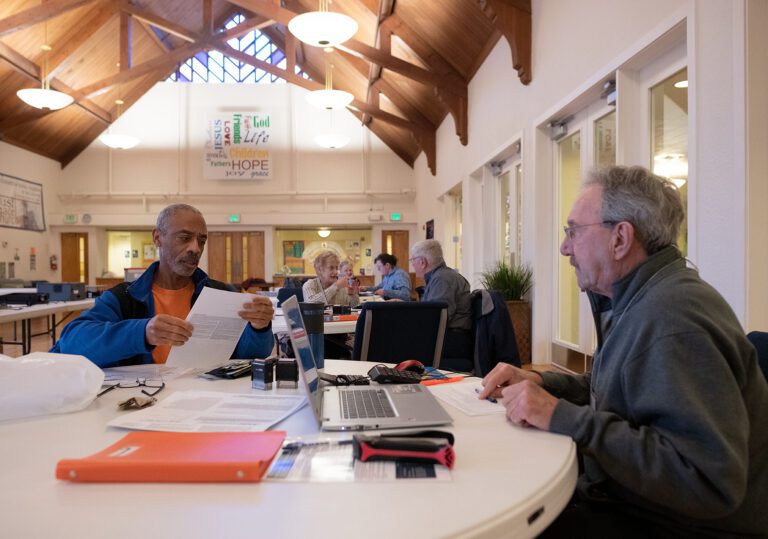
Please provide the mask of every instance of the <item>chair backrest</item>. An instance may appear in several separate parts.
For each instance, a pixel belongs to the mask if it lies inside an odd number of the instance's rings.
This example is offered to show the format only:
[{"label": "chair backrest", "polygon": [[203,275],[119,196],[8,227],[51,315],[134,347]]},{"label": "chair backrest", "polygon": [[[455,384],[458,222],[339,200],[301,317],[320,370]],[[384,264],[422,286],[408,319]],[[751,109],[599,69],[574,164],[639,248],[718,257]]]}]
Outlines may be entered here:
[{"label": "chair backrest", "polygon": [[515,331],[503,296],[498,291],[474,290],[472,294],[472,305],[474,320],[474,375],[479,376],[484,376],[500,362],[508,363],[520,367],[521,361],[516,339]]},{"label": "chair backrest", "polygon": [[753,345],[757,352],[759,365],[767,381],[768,379],[768,332],[757,331],[753,331],[747,334],[747,337]]},{"label": "chair backrest", "polygon": [[292,296],[296,296],[299,302],[304,302],[302,288],[297,288],[283,287],[278,290],[277,297],[277,307],[280,307],[284,301],[288,299]]},{"label": "chair backrest", "polygon": [[442,302],[367,302],[363,306],[356,327],[353,360],[398,363],[407,359],[417,359],[426,365],[439,366],[447,322],[447,304]]}]

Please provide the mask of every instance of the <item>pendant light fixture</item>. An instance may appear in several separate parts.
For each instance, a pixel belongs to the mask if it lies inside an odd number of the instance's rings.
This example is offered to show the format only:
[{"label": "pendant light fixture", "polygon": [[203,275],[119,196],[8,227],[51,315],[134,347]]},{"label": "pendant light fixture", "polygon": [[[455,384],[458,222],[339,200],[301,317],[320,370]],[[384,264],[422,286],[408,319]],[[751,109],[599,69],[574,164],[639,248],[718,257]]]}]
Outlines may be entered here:
[{"label": "pendant light fixture", "polygon": [[288,29],[296,38],[309,45],[317,47],[333,47],[350,39],[357,33],[358,25],[354,19],[344,14],[328,11],[330,0],[319,0],[319,11],[305,13],[298,15],[289,21]]},{"label": "pendant light fixture", "polygon": [[332,87],[332,80],[333,64],[326,62],[326,66],[325,89],[312,91],[306,94],[306,100],[311,104],[319,108],[330,109],[339,109],[344,108],[350,104],[354,98],[353,94],[340,90],[334,90]]},{"label": "pendant light fixture", "polygon": [[328,110],[330,128],[328,132],[315,137],[315,142],[320,146],[327,149],[335,149],[344,147],[350,142],[350,138],[345,135],[335,132],[333,128],[333,110]]},{"label": "pendant light fixture", "polygon": [[59,110],[69,105],[74,101],[73,97],[65,93],[50,89],[50,83],[48,79],[48,66],[49,54],[52,49],[47,42],[47,21],[44,24],[44,43],[41,47],[43,54],[43,60],[41,72],[41,88],[30,88],[17,91],[17,96],[24,102],[33,107],[43,110]]},{"label": "pendant light fixture", "polygon": [[[108,127],[106,132],[99,136],[99,140],[108,147],[115,149],[131,149],[139,143],[139,138],[129,135],[111,132],[113,123]],[[117,111],[115,123],[120,116],[121,107],[125,102],[119,98],[114,101],[117,106]]]}]

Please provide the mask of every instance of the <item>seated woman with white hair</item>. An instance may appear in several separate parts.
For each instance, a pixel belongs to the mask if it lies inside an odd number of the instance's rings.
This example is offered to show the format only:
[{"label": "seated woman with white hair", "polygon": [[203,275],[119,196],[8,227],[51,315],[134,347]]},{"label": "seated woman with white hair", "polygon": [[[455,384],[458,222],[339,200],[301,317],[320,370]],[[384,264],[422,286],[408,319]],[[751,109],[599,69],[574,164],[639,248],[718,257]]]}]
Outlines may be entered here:
[{"label": "seated woman with white hair", "polygon": [[346,275],[340,274],[339,269],[340,259],[333,251],[323,251],[315,258],[314,265],[318,277],[308,280],[302,287],[304,302],[323,303],[327,305],[334,305],[355,306],[359,304],[359,281],[353,280],[351,285]]}]

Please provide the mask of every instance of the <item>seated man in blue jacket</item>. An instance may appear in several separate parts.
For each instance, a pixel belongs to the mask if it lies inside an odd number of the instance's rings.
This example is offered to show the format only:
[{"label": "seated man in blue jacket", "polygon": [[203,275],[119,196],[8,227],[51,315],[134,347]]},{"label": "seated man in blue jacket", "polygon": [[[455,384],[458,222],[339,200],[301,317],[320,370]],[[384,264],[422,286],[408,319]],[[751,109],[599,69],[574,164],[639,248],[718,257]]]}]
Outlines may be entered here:
[{"label": "seated man in blue jacket", "polygon": [[[143,363],[165,363],[171,347],[184,344],[192,335],[193,327],[185,318],[204,286],[226,290],[225,284],[211,279],[197,266],[207,239],[207,227],[201,212],[188,204],[173,204],[162,210],[158,216],[153,235],[154,244],[159,248],[160,260],[154,263],[133,283],[121,283],[97,298],[94,307],[67,325],[51,352],[83,355],[102,368]],[[269,298],[257,296],[245,302],[239,316],[248,322],[233,353],[232,358],[266,357],[272,352],[273,338],[271,323],[274,311]]]},{"label": "seated man in blue jacket", "polygon": [[380,253],[374,260],[374,264],[376,268],[381,274],[383,278],[381,283],[373,287],[362,289],[361,290],[372,292],[386,300],[395,299],[406,301],[410,301],[411,297],[411,282],[410,277],[406,271],[396,266],[398,260],[395,256],[388,253]]}]

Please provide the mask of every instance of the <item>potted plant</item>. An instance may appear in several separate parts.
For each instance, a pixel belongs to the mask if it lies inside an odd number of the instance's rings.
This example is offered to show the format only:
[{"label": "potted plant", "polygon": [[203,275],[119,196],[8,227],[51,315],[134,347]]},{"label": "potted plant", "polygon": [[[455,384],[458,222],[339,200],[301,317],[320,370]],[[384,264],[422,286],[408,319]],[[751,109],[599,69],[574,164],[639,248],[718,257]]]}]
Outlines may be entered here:
[{"label": "potted plant", "polygon": [[481,283],[488,290],[495,290],[501,293],[505,299],[515,333],[518,349],[522,363],[531,363],[532,312],[530,302],[524,299],[533,284],[533,272],[529,265],[523,264],[509,265],[504,261],[499,261],[490,269],[481,273]]}]

